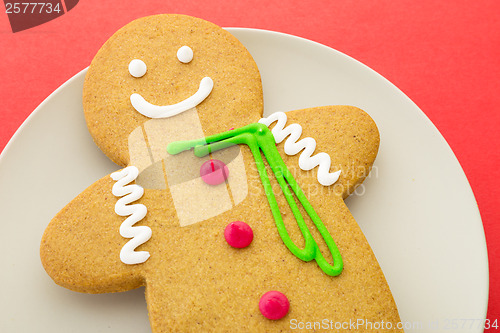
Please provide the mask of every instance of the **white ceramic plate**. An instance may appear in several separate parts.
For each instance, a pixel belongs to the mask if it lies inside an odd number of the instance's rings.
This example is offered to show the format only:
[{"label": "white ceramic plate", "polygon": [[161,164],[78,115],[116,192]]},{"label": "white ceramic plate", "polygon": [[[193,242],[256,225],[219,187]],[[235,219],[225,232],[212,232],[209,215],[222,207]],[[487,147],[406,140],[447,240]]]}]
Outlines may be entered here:
[{"label": "white ceramic plate", "polygon": [[[272,32],[246,29],[229,29],[252,53],[262,73],[266,113],[333,104],[353,105],[362,108],[374,118],[381,132],[381,147],[372,173],[354,197],[348,198],[348,205],[367,237],[389,282],[403,322],[417,328],[406,331],[482,332],[479,321],[485,318],[488,292],[488,271],[486,245],[481,220],[475,200],[464,173],[450,148],[434,126],[409,98],[389,82],[372,70],[342,53],[316,43],[296,37]],[[86,128],[81,103],[81,93],[85,71],[82,71],[58,89],[38,107],[9,142],[0,159],[0,211],[2,232],[0,246],[2,294],[0,298],[0,332],[150,332],[143,289],[118,294],[88,295],[69,291],[55,285],[45,273],[39,259],[39,243],[43,232],[50,219],[69,201],[96,180],[117,169],[95,146]]]}]

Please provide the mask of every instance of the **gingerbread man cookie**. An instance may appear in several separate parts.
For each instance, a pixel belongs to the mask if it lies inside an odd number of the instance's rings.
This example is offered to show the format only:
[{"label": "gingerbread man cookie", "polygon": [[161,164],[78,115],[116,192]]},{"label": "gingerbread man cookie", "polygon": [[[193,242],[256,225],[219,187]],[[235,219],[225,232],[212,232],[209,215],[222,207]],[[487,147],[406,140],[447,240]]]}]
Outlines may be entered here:
[{"label": "gingerbread man cookie", "polygon": [[135,20],[119,30],[104,44],[91,63],[85,81],[83,99],[86,122],[94,141],[107,156],[123,168],[94,183],[59,212],[48,225],[41,243],[41,260],[47,272],[58,285],[77,291],[91,293],[120,292],[144,286],[152,332],[186,331],[259,332],[289,331],[294,322],[322,322],[320,329],[337,330],[333,325],[362,319],[368,323],[399,323],[399,315],[386,280],[368,243],[343,201],[367,176],[378,151],[379,139],[377,127],[364,111],[352,106],[327,106],[263,116],[263,97],[259,71],[251,56],[236,38],[218,26],[200,19],[181,15],[158,15]]}]

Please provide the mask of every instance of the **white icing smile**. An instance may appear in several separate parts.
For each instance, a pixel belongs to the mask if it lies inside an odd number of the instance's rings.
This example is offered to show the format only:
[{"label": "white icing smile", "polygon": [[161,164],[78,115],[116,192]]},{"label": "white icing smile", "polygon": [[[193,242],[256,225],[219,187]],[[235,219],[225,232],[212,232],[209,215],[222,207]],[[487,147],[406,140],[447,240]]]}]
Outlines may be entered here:
[{"label": "white icing smile", "polygon": [[[200,82],[199,89],[193,95],[182,101],[176,104],[159,106],[146,101],[140,94],[135,93],[130,96],[131,103],[135,110],[147,117],[152,118],[166,118],[171,117],[195,107],[205,100],[211,92],[214,84],[212,79],[209,77],[204,77]],[[134,59],[129,64],[129,73],[136,78],[141,78],[147,73],[147,65],[141,59]],[[186,64],[190,63],[193,59],[193,50],[187,46],[183,46],[177,50],[177,58],[181,63]]]},{"label": "white icing smile", "polygon": [[152,118],[166,118],[171,117],[195,107],[207,98],[213,88],[213,80],[209,77],[204,77],[200,82],[199,88],[196,93],[184,100],[176,104],[159,106],[152,104],[147,101],[139,94],[135,93],[130,96],[131,103],[135,110],[147,117]]}]

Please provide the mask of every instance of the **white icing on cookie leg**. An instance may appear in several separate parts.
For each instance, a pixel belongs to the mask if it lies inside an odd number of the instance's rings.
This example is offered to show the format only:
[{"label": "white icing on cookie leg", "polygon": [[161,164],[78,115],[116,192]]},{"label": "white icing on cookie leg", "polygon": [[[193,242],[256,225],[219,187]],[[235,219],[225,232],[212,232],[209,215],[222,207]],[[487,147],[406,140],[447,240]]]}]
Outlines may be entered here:
[{"label": "white icing on cookie leg", "polygon": [[260,119],[259,122],[269,127],[273,122],[277,121],[277,123],[273,129],[272,132],[276,142],[280,143],[288,136],[284,146],[285,153],[288,155],[293,155],[297,154],[302,150],[304,150],[299,157],[299,167],[303,170],[308,171],[318,166],[317,178],[320,184],[324,186],[328,186],[334,184],[338,179],[341,172],[340,170],[333,173],[329,172],[331,164],[331,157],[326,153],[322,152],[312,156],[316,147],[316,143],[315,139],[308,137],[298,141],[302,133],[302,127],[298,124],[292,124],[286,127],[287,117],[284,112],[277,112],[270,115],[269,117]]},{"label": "white icing on cookie leg", "polygon": [[121,197],[115,205],[115,212],[120,216],[128,216],[123,222],[120,227],[120,235],[124,238],[133,238],[123,246],[120,255],[121,261],[126,264],[137,264],[145,262],[150,256],[149,252],[145,251],[134,251],[138,246],[148,241],[152,235],[152,230],[146,226],[132,226],[136,223],[144,218],[147,212],[147,207],[142,204],[129,204],[141,198],[144,193],[144,189],[137,184],[127,185],[136,179],[139,172],[137,168],[132,165],[122,170],[111,174],[111,178],[116,181],[112,189],[112,193],[117,197]]}]

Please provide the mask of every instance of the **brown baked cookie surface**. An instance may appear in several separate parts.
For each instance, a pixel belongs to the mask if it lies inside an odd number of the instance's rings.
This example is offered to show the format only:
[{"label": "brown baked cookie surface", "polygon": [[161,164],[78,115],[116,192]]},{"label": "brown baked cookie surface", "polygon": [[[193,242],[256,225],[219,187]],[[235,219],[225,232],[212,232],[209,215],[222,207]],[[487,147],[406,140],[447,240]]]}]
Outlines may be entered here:
[{"label": "brown baked cookie surface", "polygon": [[[368,323],[392,323],[393,329],[400,320],[390,289],[367,241],[343,201],[367,176],[378,152],[379,136],[375,122],[363,111],[353,106],[330,106],[291,111],[273,120],[269,117],[266,124],[279,143],[256,147],[241,141],[218,150],[210,145],[210,155],[197,156],[190,150],[170,155],[166,148],[174,142],[196,140],[226,132],[228,137],[251,124],[264,122],[262,87],[257,66],[248,52],[235,37],[212,23],[182,15],[157,15],[136,20],[116,32],[97,53],[89,68],[85,81],[83,98],[85,117],[94,141],[109,158],[125,168],[94,183],[59,212],[48,225],[41,243],[41,260],[47,272],[58,285],[77,291],[91,293],[119,292],[145,286],[152,332],[263,332],[290,331],[297,323],[322,322],[316,330],[339,331],[335,325],[361,319]],[[251,228],[253,237],[247,245],[240,248],[229,245],[241,238],[226,235],[227,225],[234,221],[243,221]],[[337,253],[297,194],[285,195],[295,188],[292,177],[334,242],[342,259],[335,259]],[[307,246],[304,233],[315,239],[316,257],[303,260],[291,250],[290,241],[300,250]],[[307,156],[310,140],[297,153],[289,152],[305,138],[315,138],[314,154]],[[271,192],[290,242],[285,241],[271,204]],[[332,266],[344,263],[337,273],[332,274],[319,263],[318,252]],[[328,156],[327,172],[319,172],[325,163],[311,167],[311,157]],[[265,151],[275,151],[286,167],[278,170]],[[261,299],[270,291],[277,291],[286,298],[265,302]],[[282,171],[288,175],[286,187],[279,181]],[[385,331],[364,326],[353,331]],[[304,230],[300,229],[296,211],[303,217]],[[284,141],[275,137],[289,129]],[[263,173],[268,174],[269,186],[264,186]],[[291,139],[300,130],[296,141]],[[265,163],[260,166],[258,155]]]}]

